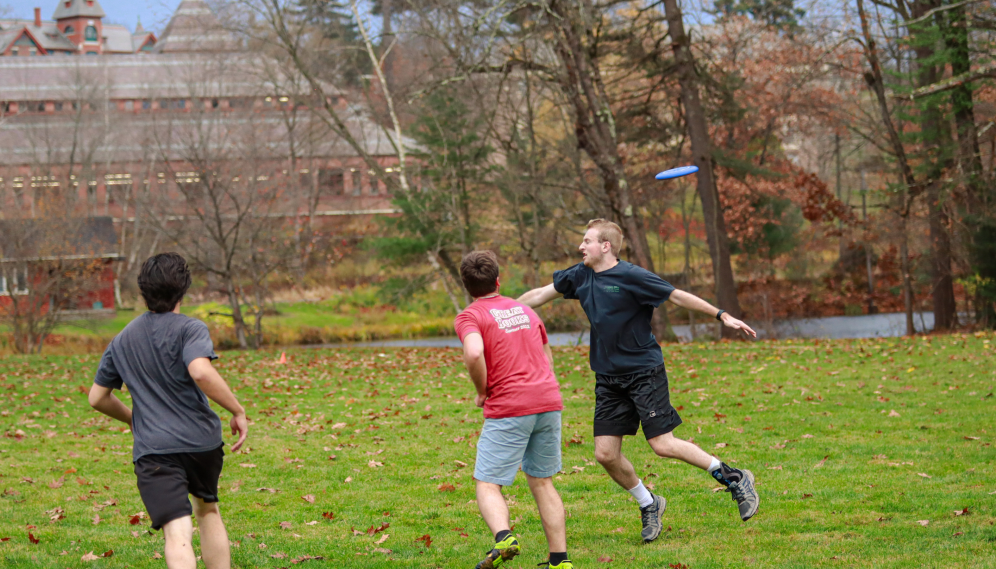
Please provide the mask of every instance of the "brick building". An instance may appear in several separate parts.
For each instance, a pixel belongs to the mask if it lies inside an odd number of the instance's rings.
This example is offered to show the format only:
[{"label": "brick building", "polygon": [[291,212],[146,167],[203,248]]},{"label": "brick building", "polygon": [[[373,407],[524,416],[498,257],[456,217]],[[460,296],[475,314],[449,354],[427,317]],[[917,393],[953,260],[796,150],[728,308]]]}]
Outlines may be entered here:
[{"label": "brick building", "polygon": [[[392,210],[384,184],[376,180],[350,146],[333,136],[308,109],[309,87],[275,62],[245,50],[241,39],[226,31],[204,0],[183,0],[160,36],[138,29],[134,34],[122,26],[101,24],[106,15],[97,0],[59,0],[51,21],[41,21],[38,8],[33,21],[0,19],[0,219],[36,216],[44,202],[59,194],[81,215],[112,216],[119,225],[136,209],[129,201],[142,191],[166,192],[193,179],[191,160],[180,148],[163,148],[163,139],[182,139],[208,129],[218,140],[219,158],[237,157],[230,144],[234,137],[254,137],[261,140],[251,154],[255,166],[269,169],[256,177],[293,188],[302,198],[284,200],[280,215],[296,217],[306,210],[315,217],[334,218],[339,225]],[[373,121],[364,106],[351,103],[347,95],[327,86],[353,134],[384,167],[393,164],[392,145],[381,127]]]}]

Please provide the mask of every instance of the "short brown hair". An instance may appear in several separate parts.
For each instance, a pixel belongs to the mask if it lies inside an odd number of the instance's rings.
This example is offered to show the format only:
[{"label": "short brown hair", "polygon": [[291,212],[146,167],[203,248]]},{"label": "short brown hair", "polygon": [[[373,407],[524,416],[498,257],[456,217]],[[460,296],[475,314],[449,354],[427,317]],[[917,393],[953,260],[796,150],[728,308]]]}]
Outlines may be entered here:
[{"label": "short brown hair", "polygon": [[494,292],[498,289],[496,282],[499,275],[499,265],[497,256],[492,250],[471,251],[462,259],[460,270],[461,278],[466,289],[471,296],[477,298]]},{"label": "short brown hair", "polygon": [[623,236],[621,228],[615,223],[601,218],[588,221],[587,229],[596,228],[599,242],[608,242],[611,247],[611,252],[618,257],[622,247]]}]

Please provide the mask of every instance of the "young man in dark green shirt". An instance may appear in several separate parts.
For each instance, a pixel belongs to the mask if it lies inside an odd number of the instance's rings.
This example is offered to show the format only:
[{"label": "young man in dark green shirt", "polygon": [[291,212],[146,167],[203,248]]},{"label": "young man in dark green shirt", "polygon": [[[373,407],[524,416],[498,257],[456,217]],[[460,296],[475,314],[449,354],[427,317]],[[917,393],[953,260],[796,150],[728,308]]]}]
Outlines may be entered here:
[{"label": "young man in dark green shirt", "polygon": [[617,483],[631,493],[641,507],[643,541],[650,542],[660,536],[666,500],[649,492],[638,477],[631,463],[621,454],[622,436],[635,435],[641,423],[649,444],[660,457],[678,459],[703,469],[728,488],[737,504],[742,520],[746,521],[757,512],[759,501],[754,485],[754,473],[726,465],[691,442],[676,438],[672,432],[682,421],[670,402],[667,376],[660,347],[652,332],[651,321],[654,309],[665,301],[715,317],[726,326],[743,332],[750,338],[757,334],[743,322],[694,295],[678,290],[655,274],[617,258],[622,242],[622,232],[617,224],[601,219],[591,220],[579,249],[583,256],[582,263],[555,273],[553,284],[526,292],[517,301],[534,308],[558,297],[579,300],[591,324],[590,366],[596,374],[594,427],[595,457]]}]

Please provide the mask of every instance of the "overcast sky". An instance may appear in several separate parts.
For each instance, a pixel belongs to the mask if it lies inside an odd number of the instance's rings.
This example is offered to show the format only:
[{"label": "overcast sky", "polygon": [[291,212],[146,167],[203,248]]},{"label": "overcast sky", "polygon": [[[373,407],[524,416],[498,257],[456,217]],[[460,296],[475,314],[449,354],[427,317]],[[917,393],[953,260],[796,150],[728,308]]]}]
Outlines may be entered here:
[{"label": "overcast sky", "polygon": [[[128,29],[133,31],[139,17],[145,28],[159,32],[163,29],[174,11],[179,4],[181,0],[98,0],[106,13],[105,23],[113,23],[125,25]],[[10,17],[28,19],[33,18],[34,7],[40,7],[43,20],[50,20],[55,10],[59,0],[0,0],[0,7],[7,6],[11,9]]]}]

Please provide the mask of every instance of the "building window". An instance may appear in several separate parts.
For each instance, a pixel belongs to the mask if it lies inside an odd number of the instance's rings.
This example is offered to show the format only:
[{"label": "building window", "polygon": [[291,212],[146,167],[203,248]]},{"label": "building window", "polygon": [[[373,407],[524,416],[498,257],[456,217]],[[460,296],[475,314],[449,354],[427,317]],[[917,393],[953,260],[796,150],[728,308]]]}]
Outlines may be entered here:
[{"label": "building window", "polygon": [[351,171],[352,185],[352,194],[355,196],[360,196],[362,192],[362,172],[355,169]]},{"label": "building window", "polygon": [[13,56],[18,56],[19,54],[19,48],[15,47],[13,49],[12,47],[11,54]]},{"label": "building window", "polygon": [[126,101],[125,100],[124,106],[126,111],[134,111],[135,109],[135,105],[134,101],[130,100]]},{"label": "building window", "polygon": [[63,102],[55,102],[54,106],[54,110],[58,112],[64,111],[63,110]]},{"label": "building window", "polygon": [[85,55],[91,56],[91,55],[95,56],[99,54],[98,53],[94,51],[89,51],[85,53],[87,54]]},{"label": "building window", "polygon": [[343,173],[341,169],[320,169],[318,173],[318,183],[320,192],[334,195],[338,195],[342,194],[344,189],[343,182]]},{"label": "building window", "polygon": [[150,110],[152,106],[152,101],[147,99],[142,101],[141,106],[143,110]]},{"label": "building window", "polygon": [[64,34],[69,35],[73,34],[75,31],[74,27],[72,25],[68,25],[64,28],[63,32]]},{"label": "building window", "polygon": [[32,47],[33,48],[29,48],[29,56],[36,56],[37,54],[37,49]]},{"label": "building window", "polygon": [[88,26],[85,28],[84,37],[85,41],[97,41],[97,30],[95,26]]},{"label": "building window", "polygon": [[312,176],[309,170],[304,170],[299,173],[299,187],[306,189],[311,190],[313,186],[312,181]]},{"label": "building window", "polygon": [[185,99],[180,99],[175,102],[175,107],[178,109],[185,109],[186,107],[186,103]]},{"label": "building window", "polygon": [[[14,294],[23,295],[28,293],[27,284],[27,269],[26,268],[5,268],[1,269],[0,280],[0,295],[7,296]],[[7,276],[11,276],[9,282]]]}]

